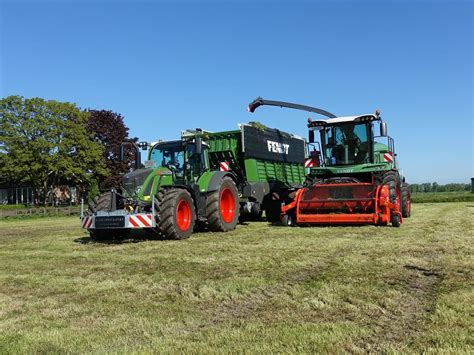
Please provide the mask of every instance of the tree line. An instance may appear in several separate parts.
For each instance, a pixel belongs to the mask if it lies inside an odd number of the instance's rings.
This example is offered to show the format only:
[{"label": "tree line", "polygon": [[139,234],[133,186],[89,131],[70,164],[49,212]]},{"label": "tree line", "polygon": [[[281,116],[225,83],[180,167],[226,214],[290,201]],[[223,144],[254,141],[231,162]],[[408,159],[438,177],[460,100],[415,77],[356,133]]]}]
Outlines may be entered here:
[{"label": "tree line", "polygon": [[22,184],[32,187],[36,205],[47,205],[52,199],[53,188],[66,185],[75,186],[79,197],[93,196],[100,190],[118,185],[122,174],[130,170],[134,159],[132,151],[121,161],[117,160],[121,143],[131,139],[127,136],[129,130],[120,114],[108,110],[81,109],[72,103],[17,96],[10,96],[0,100],[0,183],[7,186],[11,184]]},{"label": "tree line", "polygon": [[442,185],[435,182],[430,182],[428,183],[414,184],[410,184],[411,193],[416,193],[439,192],[452,192],[471,191],[471,184],[457,183],[451,183]]},{"label": "tree line", "polygon": [[[132,168],[134,160],[133,152],[128,150],[124,160],[120,161],[118,157],[121,143],[132,140],[128,136],[129,130],[120,114],[108,110],[81,109],[72,103],[17,96],[10,96],[0,100],[0,185],[23,184],[31,187],[35,198],[35,204],[45,205],[52,201],[53,189],[62,186],[75,186],[79,197],[96,196],[100,190],[119,186],[122,175]],[[411,184],[411,193],[431,192],[470,191],[470,184],[453,183],[444,185],[433,183]]]}]

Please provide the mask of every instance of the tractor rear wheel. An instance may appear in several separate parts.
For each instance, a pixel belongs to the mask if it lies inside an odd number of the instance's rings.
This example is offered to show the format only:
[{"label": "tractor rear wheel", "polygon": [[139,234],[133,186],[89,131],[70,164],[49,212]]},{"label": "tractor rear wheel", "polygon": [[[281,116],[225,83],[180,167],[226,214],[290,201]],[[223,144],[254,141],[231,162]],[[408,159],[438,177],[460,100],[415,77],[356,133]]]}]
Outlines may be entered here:
[{"label": "tractor rear wheel", "polygon": [[[396,205],[400,208],[400,187],[399,176],[396,171],[388,171],[382,175],[382,185],[387,185],[389,189],[389,196],[390,202]],[[392,225],[396,227],[400,226],[400,219],[398,215],[392,211],[391,214],[391,221]]]},{"label": "tractor rear wheel", "polygon": [[402,183],[401,192],[401,209],[402,217],[407,218],[411,217],[411,200],[409,184],[405,183]]},{"label": "tractor rear wheel", "polygon": [[183,189],[169,189],[164,191],[160,191],[155,198],[155,209],[157,221],[157,225],[159,232],[163,234],[166,238],[173,239],[186,239],[191,235],[194,229],[196,219],[196,215],[193,198],[189,192]]},{"label": "tractor rear wheel", "polygon": [[211,231],[221,232],[225,232],[236,229],[235,228],[239,218],[239,200],[237,187],[232,179],[228,177],[224,177],[221,181],[220,187],[215,191],[211,192],[207,198],[207,206],[206,206],[208,226]]}]

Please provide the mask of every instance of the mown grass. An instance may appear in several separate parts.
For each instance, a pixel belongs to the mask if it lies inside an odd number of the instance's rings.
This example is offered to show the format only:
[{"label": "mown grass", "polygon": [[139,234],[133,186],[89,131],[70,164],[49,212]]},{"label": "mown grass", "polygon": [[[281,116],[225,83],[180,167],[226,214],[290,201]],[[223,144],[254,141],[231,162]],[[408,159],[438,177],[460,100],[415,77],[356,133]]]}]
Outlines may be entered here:
[{"label": "mown grass", "polygon": [[263,222],[250,223],[230,233],[220,234],[208,233],[196,234],[186,241],[132,240],[122,242],[94,243],[78,228],[78,218],[57,218],[0,222],[0,353],[63,352],[307,352],[422,352],[426,351],[473,352],[473,218],[474,205],[466,203],[418,204],[413,207],[413,216],[399,228],[373,226],[294,228],[272,227]]}]

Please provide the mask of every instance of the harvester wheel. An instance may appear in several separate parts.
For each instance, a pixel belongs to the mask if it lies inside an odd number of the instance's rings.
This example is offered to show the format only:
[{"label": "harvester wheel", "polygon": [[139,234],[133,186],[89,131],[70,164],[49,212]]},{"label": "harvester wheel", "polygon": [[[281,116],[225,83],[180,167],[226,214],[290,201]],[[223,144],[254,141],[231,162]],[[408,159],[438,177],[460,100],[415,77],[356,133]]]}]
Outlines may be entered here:
[{"label": "harvester wheel", "polygon": [[[387,185],[389,189],[389,196],[390,202],[399,206],[400,206],[400,197],[399,178],[398,173],[394,171],[387,171],[382,177],[382,185]],[[396,213],[392,212],[390,220],[393,226],[397,226],[396,224],[400,225],[400,217]]]},{"label": "harvester wheel", "polygon": [[402,183],[401,192],[401,209],[402,217],[407,218],[411,216],[411,202],[409,184],[407,183]]},{"label": "harvester wheel", "polygon": [[401,224],[400,217],[398,214],[392,214],[391,218],[391,222],[393,227],[400,227]]},{"label": "harvester wheel", "polygon": [[236,229],[235,228],[239,218],[239,199],[237,187],[232,179],[228,177],[224,177],[221,182],[219,189],[210,193],[207,199],[207,207],[206,205],[208,226],[211,231],[221,232],[225,232]]},{"label": "harvester wheel", "polygon": [[157,226],[160,232],[166,237],[172,239],[186,239],[193,233],[196,217],[194,203],[191,194],[187,191],[183,189],[168,189],[170,190],[160,191],[155,198],[155,209],[157,221]]},{"label": "harvester wheel", "polygon": [[281,221],[282,225],[287,226],[295,226],[293,218],[291,215],[286,214],[281,217]]}]

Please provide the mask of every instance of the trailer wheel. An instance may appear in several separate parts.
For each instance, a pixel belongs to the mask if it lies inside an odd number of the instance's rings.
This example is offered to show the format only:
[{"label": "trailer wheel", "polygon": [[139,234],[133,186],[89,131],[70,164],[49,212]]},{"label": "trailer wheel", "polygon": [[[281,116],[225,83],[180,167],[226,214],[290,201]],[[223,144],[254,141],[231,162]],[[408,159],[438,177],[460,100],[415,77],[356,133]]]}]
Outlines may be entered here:
[{"label": "trailer wheel", "polygon": [[155,199],[155,205],[157,220],[157,226],[160,232],[166,237],[170,239],[186,239],[191,235],[194,229],[196,217],[194,202],[190,193],[183,189],[169,189],[158,193]]},{"label": "trailer wheel", "polygon": [[407,218],[411,217],[411,198],[410,193],[409,184],[405,183],[402,183],[401,192],[401,209],[402,217]]},{"label": "trailer wheel", "polygon": [[279,222],[281,217],[281,205],[280,201],[268,201],[265,206],[265,212],[266,220],[271,223]]},{"label": "trailer wheel", "polygon": [[208,226],[211,231],[221,232],[225,232],[236,229],[235,228],[239,218],[239,200],[237,187],[232,179],[228,177],[224,177],[221,182],[219,189],[210,193],[207,198],[207,207],[206,205]]}]

